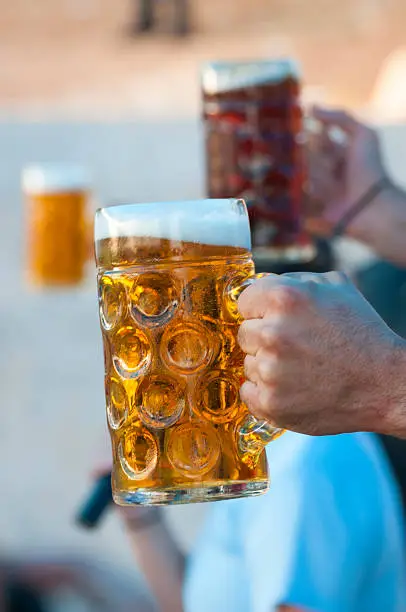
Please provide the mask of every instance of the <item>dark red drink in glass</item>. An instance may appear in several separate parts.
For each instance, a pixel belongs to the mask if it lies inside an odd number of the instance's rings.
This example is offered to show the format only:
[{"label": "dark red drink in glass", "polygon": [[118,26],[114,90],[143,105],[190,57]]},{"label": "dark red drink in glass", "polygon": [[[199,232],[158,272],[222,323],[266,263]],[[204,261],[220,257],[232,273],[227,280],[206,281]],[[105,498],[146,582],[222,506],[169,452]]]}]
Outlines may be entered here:
[{"label": "dark red drink in glass", "polygon": [[288,59],[241,62],[216,62],[207,64],[202,71],[203,116],[205,129],[207,169],[207,191],[210,198],[240,197],[246,200],[249,210],[252,232],[253,247],[257,257],[263,255],[268,258],[308,261],[313,255],[313,248],[302,228],[302,201],[305,176],[302,151],[303,131],[303,117],[300,102],[300,79],[296,66]]}]

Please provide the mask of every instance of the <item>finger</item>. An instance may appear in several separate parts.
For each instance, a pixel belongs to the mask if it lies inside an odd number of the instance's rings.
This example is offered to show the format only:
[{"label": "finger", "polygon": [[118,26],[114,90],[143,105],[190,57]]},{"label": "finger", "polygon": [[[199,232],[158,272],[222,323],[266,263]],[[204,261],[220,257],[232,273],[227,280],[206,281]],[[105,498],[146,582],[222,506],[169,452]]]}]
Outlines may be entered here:
[{"label": "finger", "polygon": [[246,380],[255,384],[259,382],[260,378],[259,374],[257,370],[257,365],[256,358],[250,355],[246,355],[244,362],[244,375]]},{"label": "finger", "polygon": [[324,154],[319,154],[312,151],[308,153],[306,161],[308,187],[308,191],[312,197],[328,201],[329,198],[340,190],[342,177],[342,173],[345,168],[345,159],[339,156],[341,154],[333,155],[328,160]]},{"label": "finger", "polygon": [[308,180],[313,182],[317,181],[325,184],[331,188],[331,184],[337,189],[335,185],[336,181],[342,181],[346,170],[346,161],[348,154],[348,148],[332,140],[330,134],[331,130],[326,130],[316,143],[306,149],[305,154],[305,158],[308,176]]},{"label": "finger", "polygon": [[308,177],[314,180],[316,179],[320,181],[324,178],[325,181],[330,180],[333,175],[333,171],[335,167],[336,161],[334,157],[334,164],[331,163],[330,159],[327,158],[325,154],[320,153],[316,151],[308,151],[306,154],[306,166]]},{"label": "finger", "polygon": [[256,384],[255,384],[250,381],[245,381],[240,389],[240,398],[248,408],[250,412],[254,414],[260,409],[259,396],[259,390]]},{"label": "finger", "polygon": [[247,407],[250,413],[260,419],[265,419],[273,424],[272,403],[272,388],[268,388],[261,384],[257,385],[247,380],[242,386],[240,390],[240,395],[241,399]]},{"label": "finger", "polygon": [[238,301],[238,308],[241,315],[245,320],[252,319],[262,318],[266,315],[291,313],[297,310],[297,307],[303,303],[304,296],[302,287],[292,279],[286,278],[276,275],[270,275],[255,282],[243,291]]},{"label": "finger", "polygon": [[262,345],[263,341],[262,330],[263,332],[264,323],[263,319],[251,319],[242,322],[238,332],[238,342],[244,353],[254,356]]},{"label": "finger", "polygon": [[[344,156],[348,147],[348,137],[341,129],[335,125],[323,124],[323,127],[320,133],[321,148],[323,153],[330,157],[338,158]],[[342,135],[340,139],[339,133]]]},{"label": "finger", "polygon": [[307,182],[304,189],[302,201],[303,213],[304,217],[323,217],[325,211],[327,207],[327,203],[331,201],[332,188],[324,176],[318,177],[316,178],[309,173]]},{"label": "finger", "polygon": [[352,135],[359,131],[359,129],[364,127],[357,120],[348,113],[341,109],[327,109],[315,106],[312,110],[312,114],[313,118],[325,125],[327,125],[331,127],[336,126],[340,128],[349,135]]},{"label": "finger", "polygon": [[[336,184],[338,182],[340,187],[340,184],[345,178],[347,169],[347,160],[348,152],[341,147],[332,147],[326,145],[321,153],[324,159],[322,164],[320,158],[317,162],[318,169],[313,168],[315,164],[313,161],[313,166],[310,170],[312,174],[317,176],[317,170],[319,175],[324,174],[327,181],[327,178],[330,183]],[[337,191],[337,186],[334,187]]]},{"label": "finger", "polygon": [[309,202],[306,202],[307,211],[318,207],[322,210],[326,209],[332,200],[335,200],[340,191],[332,172],[326,173],[322,173],[320,169],[314,171],[309,169],[306,191],[308,196]]},{"label": "finger", "polygon": [[273,385],[277,382],[281,367],[280,353],[273,353],[273,352],[261,349],[257,354],[251,366],[257,378],[254,382],[259,385],[263,383],[267,385]]},{"label": "finger", "polygon": [[245,332],[247,337],[244,338],[244,330],[239,337],[240,346],[245,353],[251,357],[270,356],[276,355],[281,358],[288,356],[292,351],[296,341],[296,337],[300,332],[300,325],[298,316],[292,317],[288,315],[284,316],[277,314],[261,319],[255,319],[244,322],[241,326],[247,326],[248,323],[255,323],[252,328]]}]

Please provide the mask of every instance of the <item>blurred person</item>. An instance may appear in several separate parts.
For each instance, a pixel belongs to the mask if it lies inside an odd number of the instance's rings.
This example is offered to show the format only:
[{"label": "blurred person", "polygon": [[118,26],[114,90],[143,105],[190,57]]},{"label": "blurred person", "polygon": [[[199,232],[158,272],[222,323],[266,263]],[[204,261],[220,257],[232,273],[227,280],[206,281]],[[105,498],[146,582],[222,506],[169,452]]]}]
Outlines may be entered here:
[{"label": "blurred person", "polygon": [[403,612],[406,608],[406,598],[403,515],[398,490],[379,439],[369,433],[320,438],[288,433],[269,445],[267,450],[271,473],[271,489],[266,495],[210,504],[202,530],[189,555],[183,555],[167,526],[160,507],[117,507],[124,524],[138,565],[145,577],[161,612],[271,612],[361,612]]},{"label": "blurred person", "polygon": [[[156,21],[157,0],[136,0],[133,4],[135,14],[129,28],[129,35],[134,36],[139,34],[153,31],[155,27]],[[172,0],[174,15],[174,32],[176,35],[183,36],[189,33],[188,0]]]}]

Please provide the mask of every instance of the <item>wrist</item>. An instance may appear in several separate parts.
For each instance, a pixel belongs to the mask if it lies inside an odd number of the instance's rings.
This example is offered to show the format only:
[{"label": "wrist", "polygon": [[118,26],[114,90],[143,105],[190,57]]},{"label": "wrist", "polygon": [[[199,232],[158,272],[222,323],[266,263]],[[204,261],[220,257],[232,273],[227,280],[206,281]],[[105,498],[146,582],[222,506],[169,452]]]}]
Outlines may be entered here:
[{"label": "wrist", "polygon": [[[382,186],[379,192],[355,217],[347,227],[346,232],[348,236],[371,246],[379,239],[380,234],[386,233],[385,225],[388,220],[387,216],[396,204],[395,203],[397,190],[391,180],[387,176],[383,175],[380,179],[374,182],[371,186],[382,181]],[[361,198],[369,191],[367,190],[361,194]]]},{"label": "wrist", "polygon": [[391,252],[400,242],[403,250],[404,234],[406,227],[406,193],[401,190],[388,178],[380,193],[374,199],[353,221],[348,228],[347,235],[366,244],[375,250],[377,254],[389,259],[393,259]]},{"label": "wrist", "polygon": [[373,426],[372,430],[377,433],[389,435],[401,438],[406,438],[406,341],[395,335],[392,349],[387,357],[382,364],[382,371],[388,374],[381,377],[382,391],[380,405],[376,407]]}]

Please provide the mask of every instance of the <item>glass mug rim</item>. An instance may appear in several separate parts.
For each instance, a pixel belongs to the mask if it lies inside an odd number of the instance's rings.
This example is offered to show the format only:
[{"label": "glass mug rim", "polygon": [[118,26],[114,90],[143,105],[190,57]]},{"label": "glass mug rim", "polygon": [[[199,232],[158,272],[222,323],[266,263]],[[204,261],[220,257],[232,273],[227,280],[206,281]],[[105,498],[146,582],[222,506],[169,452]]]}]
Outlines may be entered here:
[{"label": "glass mug rim", "polygon": [[[150,217],[155,211],[160,213],[154,220],[156,224],[168,222],[171,224],[159,230],[165,229],[167,234],[174,233],[179,233],[179,228],[169,221],[175,218],[179,221],[198,220],[200,225],[188,228],[189,234],[194,233],[198,234],[199,227],[204,222],[227,221],[231,226],[230,219],[234,220],[234,226],[239,222],[247,232],[244,237],[244,247],[250,250],[251,240],[246,237],[249,232],[249,220],[247,207],[245,201],[240,198],[223,198],[221,199],[202,199],[165,201],[157,202],[121,203],[98,208],[95,214],[95,239],[99,239],[101,227],[105,222],[112,233],[104,232],[106,237],[119,236],[119,230],[123,228],[123,235],[136,237],[144,235],[138,231],[142,228],[136,226],[135,222],[145,217]],[[129,229],[125,231],[126,223],[132,223],[133,234]],[[154,235],[149,233],[148,236]]]},{"label": "glass mug rim", "polygon": [[236,203],[245,203],[244,198],[196,198],[181,200],[168,200],[156,201],[158,200],[136,202],[132,201],[125,201],[98,207],[96,210],[96,215],[105,211],[125,209],[131,208],[135,209],[148,208],[164,206],[168,208],[171,207],[183,208],[189,210],[191,206],[198,204],[204,206],[211,207],[214,205],[233,205]]},{"label": "glass mug rim", "polygon": [[60,194],[86,193],[90,191],[91,187],[91,178],[87,168],[83,165],[71,162],[47,162],[43,163],[34,163],[24,166],[21,173],[21,183],[23,191],[26,195],[30,197],[51,195],[56,196]]},{"label": "glass mug rim", "polygon": [[[176,245],[183,243],[203,244],[224,247],[234,247],[251,252],[251,235],[247,208],[244,199],[231,198],[229,199],[208,199],[161,202],[119,204],[100,208],[96,211],[94,227],[94,237],[96,248],[96,263],[101,267],[105,267],[99,259],[98,243],[104,239],[122,240],[126,242],[127,246],[134,249],[134,259],[137,259],[137,242],[147,239],[165,240]],[[154,264],[171,260],[178,260],[175,248],[173,255],[153,258]],[[145,258],[141,255],[138,260],[145,264]],[[107,267],[115,267],[114,263]],[[134,260],[130,265],[136,265]]]}]

